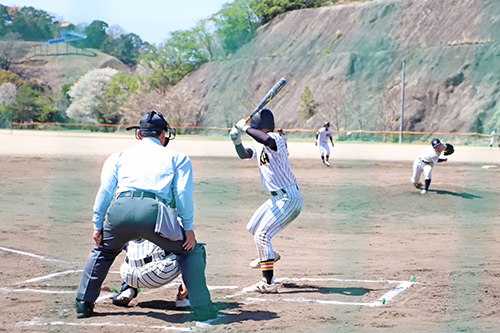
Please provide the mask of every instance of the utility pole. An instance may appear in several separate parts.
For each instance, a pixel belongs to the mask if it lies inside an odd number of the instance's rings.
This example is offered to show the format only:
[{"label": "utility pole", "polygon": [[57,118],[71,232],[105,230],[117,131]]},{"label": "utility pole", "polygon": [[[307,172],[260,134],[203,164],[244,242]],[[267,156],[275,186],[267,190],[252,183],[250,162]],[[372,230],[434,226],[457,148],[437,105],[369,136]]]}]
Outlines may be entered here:
[{"label": "utility pole", "polygon": [[404,101],[405,81],[405,67],[406,61],[403,61],[402,68],[402,80],[401,99],[401,109],[400,122],[399,141],[400,145],[402,142],[403,123],[404,121]]}]

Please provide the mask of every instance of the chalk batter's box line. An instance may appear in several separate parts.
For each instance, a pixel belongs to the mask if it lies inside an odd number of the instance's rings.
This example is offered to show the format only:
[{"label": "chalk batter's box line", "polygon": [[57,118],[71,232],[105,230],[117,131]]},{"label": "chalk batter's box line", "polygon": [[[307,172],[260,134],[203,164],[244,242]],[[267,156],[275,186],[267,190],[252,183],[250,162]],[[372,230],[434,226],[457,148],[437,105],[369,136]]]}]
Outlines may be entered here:
[{"label": "chalk batter's box line", "polygon": [[[323,304],[369,306],[370,307],[383,305],[391,300],[400,293],[409,288],[415,282],[405,281],[383,280],[367,280],[345,279],[328,278],[324,279],[302,278],[276,278],[275,282],[288,281],[296,281],[294,282],[305,281],[315,282],[324,281],[351,282],[366,283],[396,283],[399,285],[383,295],[375,301],[367,302],[347,302],[305,299],[282,299],[278,300],[253,298],[247,298],[248,302],[254,302],[259,300],[266,301],[306,302],[314,302]],[[22,282],[14,283],[17,285],[40,281],[53,278],[57,276],[79,272],[83,270],[69,270],[63,272],[55,273],[40,277],[31,279]],[[27,292],[50,293],[56,294],[67,293],[77,293],[72,291],[57,291],[30,289],[17,289],[2,287],[0,291],[9,292]],[[47,258],[42,256],[26,252],[2,247],[0,247],[0,250],[28,256],[38,258],[42,260],[47,260],[75,264],[70,262]],[[240,287],[236,286],[209,286],[209,290],[220,289],[236,289]],[[99,297],[95,302],[98,302],[109,297],[114,294],[106,294]],[[238,293],[221,298],[223,299],[232,298],[243,294],[246,292],[238,292]],[[181,281],[177,279],[162,288],[169,288],[174,286],[176,281]],[[143,294],[148,294],[155,291],[150,291]],[[120,273],[118,272],[109,272],[112,273]]]}]

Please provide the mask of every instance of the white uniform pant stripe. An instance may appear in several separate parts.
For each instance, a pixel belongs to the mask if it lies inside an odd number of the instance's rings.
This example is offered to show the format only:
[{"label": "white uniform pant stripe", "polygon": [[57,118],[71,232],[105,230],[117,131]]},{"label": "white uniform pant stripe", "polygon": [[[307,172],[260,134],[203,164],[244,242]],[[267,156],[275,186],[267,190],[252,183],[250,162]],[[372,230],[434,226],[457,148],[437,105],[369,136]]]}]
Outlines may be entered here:
[{"label": "white uniform pant stripe", "polygon": [[171,282],[173,280],[180,275],[180,269],[177,261],[167,257],[165,259],[158,261],[154,261],[141,267],[133,267],[127,263],[122,264],[121,269],[120,268],[122,278],[126,283],[135,288],[143,288],[145,287],[156,288]]},{"label": "white uniform pant stripe", "polygon": [[300,214],[303,204],[303,200],[298,190],[293,185],[294,190],[286,188],[287,194],[283,194],[273,197],[268,200],[256,211],[247,225],[247,230],[253,234],[260,261],[262,261],[274,259],[274,252],[271,243],[271,238],[284,229]]}]

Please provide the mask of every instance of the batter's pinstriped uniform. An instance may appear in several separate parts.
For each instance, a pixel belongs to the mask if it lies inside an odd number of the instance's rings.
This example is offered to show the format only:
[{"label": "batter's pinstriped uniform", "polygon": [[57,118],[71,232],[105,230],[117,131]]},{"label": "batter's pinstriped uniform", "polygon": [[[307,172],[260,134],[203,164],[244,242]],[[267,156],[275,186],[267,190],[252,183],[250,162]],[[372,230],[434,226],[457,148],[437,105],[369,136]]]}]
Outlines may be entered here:
[{"label": "batter's pinstriped uniform", "polygon": [[130,286],[134,288],[157,288],[171,282],[180,275],[180,269],[176,255],[172,254],[166,255],[164,250],[155,244],[145,239],[133,240],[127,244],[127,255],[125,260],[120,269],[122,279]]},{"label": "batter's pinstriped uniform", "polygon": [[262,183],[264,187],[267,191],[271,192],[272,196],[255,212],[247,225],[247,230],[253,234],[260,261],[274,260],[274,252],[271,245],[271,238],[285,228],[300,214],[303,204],[303,199],[297,185],[296,178],[292,172],[288,157],[286,145],[283,139],[277,133],[269,132],[268,135],[275,140],[277,147],[277,152],[260,143],[253,141],[250,147],[253,153],[251,159],[257,159]]}]

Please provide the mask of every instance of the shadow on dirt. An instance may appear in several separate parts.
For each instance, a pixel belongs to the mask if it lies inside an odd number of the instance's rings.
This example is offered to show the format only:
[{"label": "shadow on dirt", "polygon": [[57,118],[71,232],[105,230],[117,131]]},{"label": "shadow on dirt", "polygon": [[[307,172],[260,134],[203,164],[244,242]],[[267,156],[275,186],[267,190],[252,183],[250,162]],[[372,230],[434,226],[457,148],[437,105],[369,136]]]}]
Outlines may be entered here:
[{"label": "shadow on dirt", "polygon": [[302,285],[300,286],[294,283],[284,283],[282,288],[295,289],[300,289],[298,290],[280,290],[280,294],[284,294],[289,293],[289,294],[304,293],[309,293],[332,294],[339,294],[349,296],[361,296],[377,290],[376,289],[360,288],[356,287],[340,288],[335,288],[321,287],[310,285]]},{"label": "shadow on dirt", "polygon": [[472,199],[483,198],[480,196],[474,195],[469,193],[463,192],[457,193],[459,192],[455,192],[444,190],[428,190],[428,192],[435,192],[440,195],[447,195],[456,196],[460,197],[464,199]]},{"label": "shadow on dirt", "polygon": [[[143,310],[151,309],[156,311],[149,311],[145,312],[139,311],[133,311],[134,307],[128,307],[132,311],[114,312],[94,312],[93,317],[117,317],[121,316],[138,317],[148,317],[174,324],[179,324],[194,321],[192,312],[188,310],[184,311],[180,311],[175,308],[175,302],[156,300],[155,301],[141,302],[134,306]],[[205,322],[215,325],[218,324],[224,324],[236,322],[241,322],[249,320],[254,321],[270,320],[278,318],[277,312],[269,311],[240,311],[237,313],[229,313],[219,312],[219,317]],[[242,304],[237,302],[214,302],[214,305],[221,311],[229,309],[235,309],[240,308]]]}]

